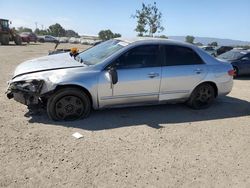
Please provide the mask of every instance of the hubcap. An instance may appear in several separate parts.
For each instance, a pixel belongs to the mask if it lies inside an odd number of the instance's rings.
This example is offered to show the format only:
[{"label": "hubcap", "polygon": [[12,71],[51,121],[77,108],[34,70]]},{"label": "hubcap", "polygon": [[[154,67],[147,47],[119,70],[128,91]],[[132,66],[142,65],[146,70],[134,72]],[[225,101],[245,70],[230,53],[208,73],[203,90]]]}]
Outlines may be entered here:
[{"label": "hubcap", "polygon": [[57,117],[64,120],[72,120],[80,118],[84,112],[84,105],[82,101],[79,97],[73,96],[67,96],[63,97],[56,102],[56,104],[55,108]]},{"label": "hubcap", "polygon": [[212,95],[212,93],[209,87],[204,87],[206,86],[202,87],[201,87],[197,95],[197,98],[196,99],[200,106],[202,106],[206,105],[211,101],[213,93]]}]

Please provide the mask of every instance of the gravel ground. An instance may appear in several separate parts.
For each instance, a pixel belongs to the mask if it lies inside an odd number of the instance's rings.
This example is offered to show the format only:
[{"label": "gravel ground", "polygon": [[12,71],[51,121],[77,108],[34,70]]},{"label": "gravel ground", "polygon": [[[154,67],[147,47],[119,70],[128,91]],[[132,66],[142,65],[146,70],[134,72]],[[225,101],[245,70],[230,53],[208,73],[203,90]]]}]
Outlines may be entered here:
[{"label": "gravel ground", "polygon": [[[250,78],[246,77],[235,80],[233,91],[229,96],[217,99],[214,105],[210,109],[199,111],[194,111],[181,104],[173,105],[165,105],[149,107],[140,107],[94,111],[88,119],[74,122],[54,122],[48,119],[46,114],[30,117],[24,116],[27,112],[26,107],[12,100],[8,100],[4,93],[7,86],[6,82],[10,79],[16,66],[25,60],[45,55],[49,50],[54,48],[53,44],[33,44],[21,46],[0,46],[0,132],[0,187],[144,187],[250,187]],[[78,140],[71,136],[75,131],[82,134],[83,138]],[[77,46],[83,49],[87,46],[63,44],[58,48]]]}]

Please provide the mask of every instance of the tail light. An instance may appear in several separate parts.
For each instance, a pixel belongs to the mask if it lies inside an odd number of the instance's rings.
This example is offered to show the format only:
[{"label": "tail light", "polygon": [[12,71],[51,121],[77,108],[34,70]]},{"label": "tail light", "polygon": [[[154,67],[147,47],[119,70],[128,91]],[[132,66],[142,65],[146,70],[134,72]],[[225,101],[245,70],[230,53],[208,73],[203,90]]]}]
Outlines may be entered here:
[{"label": "tail light", "polygon": [[235,70],[229,70],[228,73],[229,76],[235,76],[236,74],[235,75]]}]

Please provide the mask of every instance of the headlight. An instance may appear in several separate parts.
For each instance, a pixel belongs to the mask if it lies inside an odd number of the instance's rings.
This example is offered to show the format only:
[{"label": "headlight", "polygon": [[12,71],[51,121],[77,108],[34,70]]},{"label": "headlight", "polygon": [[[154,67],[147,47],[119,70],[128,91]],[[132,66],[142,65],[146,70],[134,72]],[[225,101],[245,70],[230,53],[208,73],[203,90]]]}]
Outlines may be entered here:
[{"label": "headlight", "polygon": [[19,90],[27,92],[38,93],[41,91],[44,81],[42,80],[26,80],[28,81],[24,81],[16,82],[11,84],[11,89],[14,90]]}]

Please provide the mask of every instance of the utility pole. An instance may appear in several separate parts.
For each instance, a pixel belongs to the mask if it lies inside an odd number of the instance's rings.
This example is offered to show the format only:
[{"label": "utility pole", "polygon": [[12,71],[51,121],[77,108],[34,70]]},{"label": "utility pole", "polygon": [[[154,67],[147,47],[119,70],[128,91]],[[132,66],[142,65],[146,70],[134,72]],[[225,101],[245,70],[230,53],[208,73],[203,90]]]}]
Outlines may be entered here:
[{"label": "utility pole", "polygon": [[38,22],[35,22],[35,26],[37,26],[35,28],[37,29]]}]

